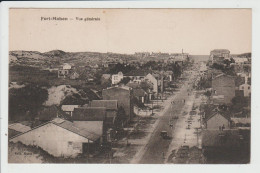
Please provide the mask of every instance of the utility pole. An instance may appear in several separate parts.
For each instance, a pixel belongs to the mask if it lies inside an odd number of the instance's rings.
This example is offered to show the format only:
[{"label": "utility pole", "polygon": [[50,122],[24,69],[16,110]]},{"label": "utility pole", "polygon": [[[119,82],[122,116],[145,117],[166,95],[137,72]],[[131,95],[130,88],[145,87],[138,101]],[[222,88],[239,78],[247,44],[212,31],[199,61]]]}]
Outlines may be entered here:
[{"label": "utility pole", "polygon": [[87,163],[89,163],[89,139],[88,139],[87,152]]},{"label": "utility pole", "polygon": [[198,136],[198,128],[196,128],[197,140],[197,145],[199,148]]},{"label": "utility pole", "polygon": [[152,102],[152,116],[153,114],[153,100]]},{"label": "utility pole", "polygon": [[110,145],[109,159],[110,165],[112,163],[111,159],[112,153],[112,139],[110,142],[111,147]]}]

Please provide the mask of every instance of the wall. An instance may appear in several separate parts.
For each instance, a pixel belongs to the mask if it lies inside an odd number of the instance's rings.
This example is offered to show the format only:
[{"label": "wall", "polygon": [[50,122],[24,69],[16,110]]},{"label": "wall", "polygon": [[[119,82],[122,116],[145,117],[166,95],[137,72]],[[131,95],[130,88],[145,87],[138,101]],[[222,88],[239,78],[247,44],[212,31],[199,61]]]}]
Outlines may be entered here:
[{"label": "wall", "polygon": [[131,101],[132,97],[132,91],[130,90],[123,89],[115,87],[116,88],[112,88],[105,90],[102,91],[102,96],[104,100],[118,100],[118,107],[122,106],[124,109],[126,113],[127,119],[130,120],[132,119],[133,113],[133,105]]},{"label": "wall", "polygon": [[232,98],[235,97],[235,82],[234,78],[225,76],[221,76],[221,77],[216,78],[212,80],[212,87],[213,91],[216,91],[215,95],[224,95],[224,103],[229,104],[227,103],[231,103]]},{"label": "wall", "polygon": [[82,153],[82,144],[83,142],[87,142],[89,141],[85,138],[67,130],[51,123],[49,123],[45,125],[41,127],[40,127],[21,135],[10,140],[11,141],[15,143],[19,141],[26,145],[38,146],[50,154],[56,157],[62,157],[60,156],[69,157],[74,157],[81,153]]}]

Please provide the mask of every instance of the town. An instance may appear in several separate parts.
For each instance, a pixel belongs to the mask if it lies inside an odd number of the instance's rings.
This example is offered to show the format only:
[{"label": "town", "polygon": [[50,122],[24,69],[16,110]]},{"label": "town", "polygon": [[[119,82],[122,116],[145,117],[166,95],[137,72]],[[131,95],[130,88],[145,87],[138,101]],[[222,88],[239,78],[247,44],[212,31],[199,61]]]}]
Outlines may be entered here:
[{"label": "town", "polygon": [[136,164],[166,163],[177,164],[183,163],[190,164],[235,163],[250,163],[251,105],[251,53],[234,54],[227,49],[213,49],[206,55],[191,55],[183,49],[178,53],[148,52],[138,52],[131,54],[88,52],[65,52],[61,50],[55,50],[43,53],[35,51],[9,51],[9,92],[8,159],[10,163],[103,163],[108,164],[123,163]]}]

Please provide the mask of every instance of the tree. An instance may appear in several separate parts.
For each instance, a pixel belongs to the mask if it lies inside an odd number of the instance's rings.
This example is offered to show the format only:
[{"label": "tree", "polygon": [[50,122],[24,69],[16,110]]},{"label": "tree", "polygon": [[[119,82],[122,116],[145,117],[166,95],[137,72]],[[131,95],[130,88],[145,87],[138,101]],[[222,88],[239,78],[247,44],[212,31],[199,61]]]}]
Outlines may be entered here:
[{"label": "tree", "polygon": [[144,91],[148,92],[150,90],[148,89],[153,89],[153,88],[152,84],[149,83],[145,81],[142,81],[140,84],[140,89],[141,87]]},{"label": "tree", "polygon": [[126,85],[131,79],[128,77],[124,77],[119,83],[119,84],[123,84]]},{"label": "tree", "polygon": [[47,90],[35,85],[30,84],[22,88],[16,89],[10,89],[9,92],[9,119],[14,121],[19,120],[33,120],[37,114],[39,109],[42,107],[43,103],[47,100],[48,96],[48,94]]},{"label": "tree", "polygon": [[126,114],[124,109],[121,105],[118,109],[117,116],[115,120],[115,124],[114,122],[115,125],[115,129],[118,130],[122,129],[123,125],[127,118],[126,119]]},{"label": "tree", "polygon": [[238,112],[243,111],[244,106],[245,107],[248,107],[250,104],[250,97],[237,96],[232,99],[232,104],[231,108],[234,112]]}]

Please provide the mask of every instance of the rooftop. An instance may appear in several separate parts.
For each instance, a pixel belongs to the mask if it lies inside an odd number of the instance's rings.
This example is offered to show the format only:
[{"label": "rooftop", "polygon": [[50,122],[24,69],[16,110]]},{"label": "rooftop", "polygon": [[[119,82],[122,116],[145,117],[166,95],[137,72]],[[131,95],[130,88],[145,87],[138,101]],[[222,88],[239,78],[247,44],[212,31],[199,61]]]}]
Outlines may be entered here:
[{"label": "rooftop", "polygon": [[21,133],[28,131],[32,129],[28,126],[24,125],[20,123],[12,123],[14,124],[10,124],[8,127],[8,129],[10,129],[14,130],[18,132],[23,132]]},{"label": "rooftop", "polygon": [[80,107],[77,105],[62,105],[61,109],[64,111],[68,111],[71,112],[75,110],[73,109]]},{"label": "rooftop", "polygon": [[117,100],[92,100],[90,103],[90,107],[105,107],[107,109],[116,109],[118,108],[118,104]]},{"label": "rooftop", "polygon": [[14,138],[29,132],[46,125],[50,123],[51,123],[67,130],[74,133],[79,135],[92,141],[96,141],[98,139],[102,136],[103,122],[104,121],[90,121],[72,122],[64,119],[58,118],[54,118],[54,119],[38,126],[28,131],[24,132],[10,138]]},{"label": "rooftop", "polygon": [[103,121],[105,119],[106,115],[106,108],[104,107],[82,107],[78,108],[75,108],[74,111],[72,119],[76,121]]}]

